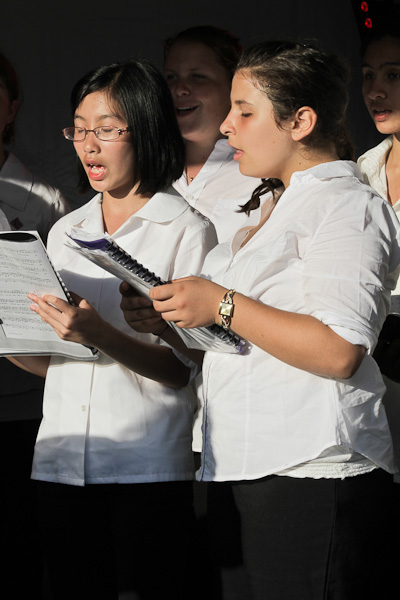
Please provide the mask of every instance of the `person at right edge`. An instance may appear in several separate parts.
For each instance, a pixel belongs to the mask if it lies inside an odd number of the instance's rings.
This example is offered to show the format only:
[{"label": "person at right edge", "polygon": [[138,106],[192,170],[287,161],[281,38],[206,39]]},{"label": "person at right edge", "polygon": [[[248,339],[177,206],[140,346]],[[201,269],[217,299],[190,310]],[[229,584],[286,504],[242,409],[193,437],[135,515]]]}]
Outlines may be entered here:
[{"label": "person at right edge", "polygon": [[[399,18],[391,14],[376,23],[373,30],[366,32],[362,47],[362,72],[363,78],[362,91],[365,104],[378,132],[386,136],[381,143],[363,154],[358,160],[358,164],[363,174],[364,181],[391,204],[398,219],[400,219],[400,33],[398,25]],[[388,316],[383,327],[374,356],[381,370],[387,390],[383,400],[392,434],[397,472],[394,476],[395,483],[400,484],[400,307],[400,280],[391,295],[391,312]],[[400,486],[395,484],[394,493],[400,500]],[[397,533],[400,534],[400,519],[396,518]]]}]

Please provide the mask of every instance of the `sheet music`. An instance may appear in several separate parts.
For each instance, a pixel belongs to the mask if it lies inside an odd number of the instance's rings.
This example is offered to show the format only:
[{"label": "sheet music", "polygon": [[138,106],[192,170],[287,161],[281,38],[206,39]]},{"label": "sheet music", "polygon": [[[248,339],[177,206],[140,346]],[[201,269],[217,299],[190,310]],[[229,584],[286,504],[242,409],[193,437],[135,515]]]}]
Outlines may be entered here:
[{"label": "sheet music", "polygon": [[64,291],[61,281],[51,265],[44,247],[37,232],[0,232],[0,355],[14,354],[59,354],[71,357],[92,360],[93,356],[92,350],[78,344],[60,339],[51,326],[46,323],[34,312],[30,308],[32,301],[27,298],[27,293],[34,293],[39,296],[46,294],[50,294],[66,300],[68,292]]},{"label": "sheet music", "polygon": [[43,261],[44,252],[41,245],[33,243],[23,244],[2,240],[0,256],[0,314],[1,324],[7,337],[12,338],[26,338],[28,333],[29,339],[41,340],[50,338],[58,339],[51,326],[41,320],[38,315],[30,310],[31,301],[27,298],[27,294],[32,292],[38,295],[49,293],[61,297],[65,297],[60,285],[54,285],[54,272],[44,268]]}]

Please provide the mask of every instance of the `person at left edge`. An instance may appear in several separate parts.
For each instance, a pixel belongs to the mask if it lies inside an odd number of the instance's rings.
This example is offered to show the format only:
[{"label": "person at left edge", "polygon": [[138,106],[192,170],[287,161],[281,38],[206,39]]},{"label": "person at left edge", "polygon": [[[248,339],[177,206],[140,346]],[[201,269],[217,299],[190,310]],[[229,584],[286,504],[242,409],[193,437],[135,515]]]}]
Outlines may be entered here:
[{"label": "person at left edge", "polygon": [[62,130],[66,138],[72,141],[81,164],[82,183],[89,183],[98,194],[86,205],[60,220],[49,233],[48,254],[69,290],[77,293],[75,308],[55,297],[30,295],[33,310],[54,328],[61,338],[93,346],[101,351],[97,362],[72,361],[62,357],[33,357],[13,359],[16,363],[46,377],[43,419],[35,449],[32,477],[38,481],[40,509],[49,574],[56,599],[79,598],[116,599],[118,592],[133,592],[140,598],[187,598],[188,546],[193,519],[192,492],[193,466],[191,429],[194,409],[183,388],[189,381],[192,365],[180,358],[156,336],[135,334],[126,323],[119,307],[119,280],[64,245],[65,234],[73,226],[92,233],[109,233],[119,246],[165,280],[200,271],[206,253],[217,243],[214,227],[169,186],[183,172],[184,148],[174,113],[171,97],[165,80],[147,60],[133,60],[94,69],[74,86],[71,101],[75,125]]},{"label": "person at left edge", "polygon": [[[43,389],[43,379],[19,369],[4,358],[0,358],[0,491],[3,525],[0,546],[0,551],[3,558],[3,576],[0,588],[0,595],[7,597],[16,594],[34,600],[41,597],[43,570],[43,563],[36,520],[36,507],[35,486],[30,477],[34,445],[42,415]],[[7,218],[8,222],[3,229],[12,230],[37,230],[45,243],[50,229],[55,222],[71,210],[67,201],[58,189],[50,185],[29,170],[12,151],[15,140],[15,124],[21,96],[20,85],[16,71],[6,56],[0,52],[0,210]],[[25,90],[28,98],[30,90]]]}]

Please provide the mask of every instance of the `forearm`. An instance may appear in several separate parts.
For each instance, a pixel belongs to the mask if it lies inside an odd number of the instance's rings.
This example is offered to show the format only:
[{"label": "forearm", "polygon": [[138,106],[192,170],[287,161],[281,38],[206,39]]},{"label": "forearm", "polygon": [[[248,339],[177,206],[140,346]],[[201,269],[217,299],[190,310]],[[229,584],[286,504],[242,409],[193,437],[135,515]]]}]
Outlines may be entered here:
[{"label": "forearm", "polygon": [[7,356],[6,358],[15,365],[20,368],[32,374],[45,378],[47,373],[48,368],[50,361],[50,356]]},{"label": "forearm", "polygon": [[30,293],[29,298],[34,302],[30,308],[52,326],[61,339],[90,346],[96,348],[117,362],[140,375],[174,388],[180,388],[188,384],[190,370],[177,359],[170,348],[140,341],[122,332],[103,319],[86,300],[73,295],[77,306],[72,306],[56,297],[51,295],[46,295],[42,298]]},{"label": "forearm", "polygon": [[[235,333],[279,359],[297,368],[328,377],[341,378],[348,378],[357,370],[365,353],[364,347],[351,344],[338,335],[330,328],[317,319],[309,315],[279,310],[236,292],[234,296],[234,309],[230,326]],[[153,289],[150,293],[156,311],[160,312],[165,320],[176,322],[179,327],[188,328],[204,325],[221,324],[219,308],[226,289],[219,285],[204,279],[190,277]],[[193,302],[197,298],[202,301]]]},{"label": "forearm", "polygon": [[170,387],[180,389],[189,383],[190,370],[174,354],[170,348],[156,344],[148,343],[137,340],[120,331],[106,322],[97,339],[93,339],[93,345],[112,359],[138,374]]},{"label": "forearm", "polygon": [[163,333],[159,336],[176,350],[182,354],[187,358],[196,364],[201,367],[203,362],[204,352],[200,350],[194,350],[187,347],[182,339],[171,327],[167,326]]},{"label": "forearm", "polygon": [[[348,342],[334,332],[331,328],[312,316],[284,311],[274,308],[251,299],[241,294],[235,294],[234,299],[235,308],[231,326],[233,331],[277,358],[297,368],[329,377],[348,378],[358,369],[366,350],[360,346],[356,346]],[[214,321],[219,322],[218,309]]]}]

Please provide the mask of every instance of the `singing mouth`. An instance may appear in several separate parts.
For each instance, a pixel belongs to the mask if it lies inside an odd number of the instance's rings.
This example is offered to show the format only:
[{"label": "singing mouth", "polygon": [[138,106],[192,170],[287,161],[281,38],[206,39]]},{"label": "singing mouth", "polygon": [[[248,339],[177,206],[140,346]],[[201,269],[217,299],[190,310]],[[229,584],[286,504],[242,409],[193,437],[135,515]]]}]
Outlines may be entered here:
[{"label": "singing mouth", "polygon": [[184,116],[191,114],[198,108],[198,104],[194,106],[176,107],[176,110],[177,116],[181,117]]},{"label": "singing mouth", "polygon": [[95,163],[87,163],[88,169],[88,175],[93,179],[97,179],[102,178],[104,174],[106,169],[103,165]]}]

